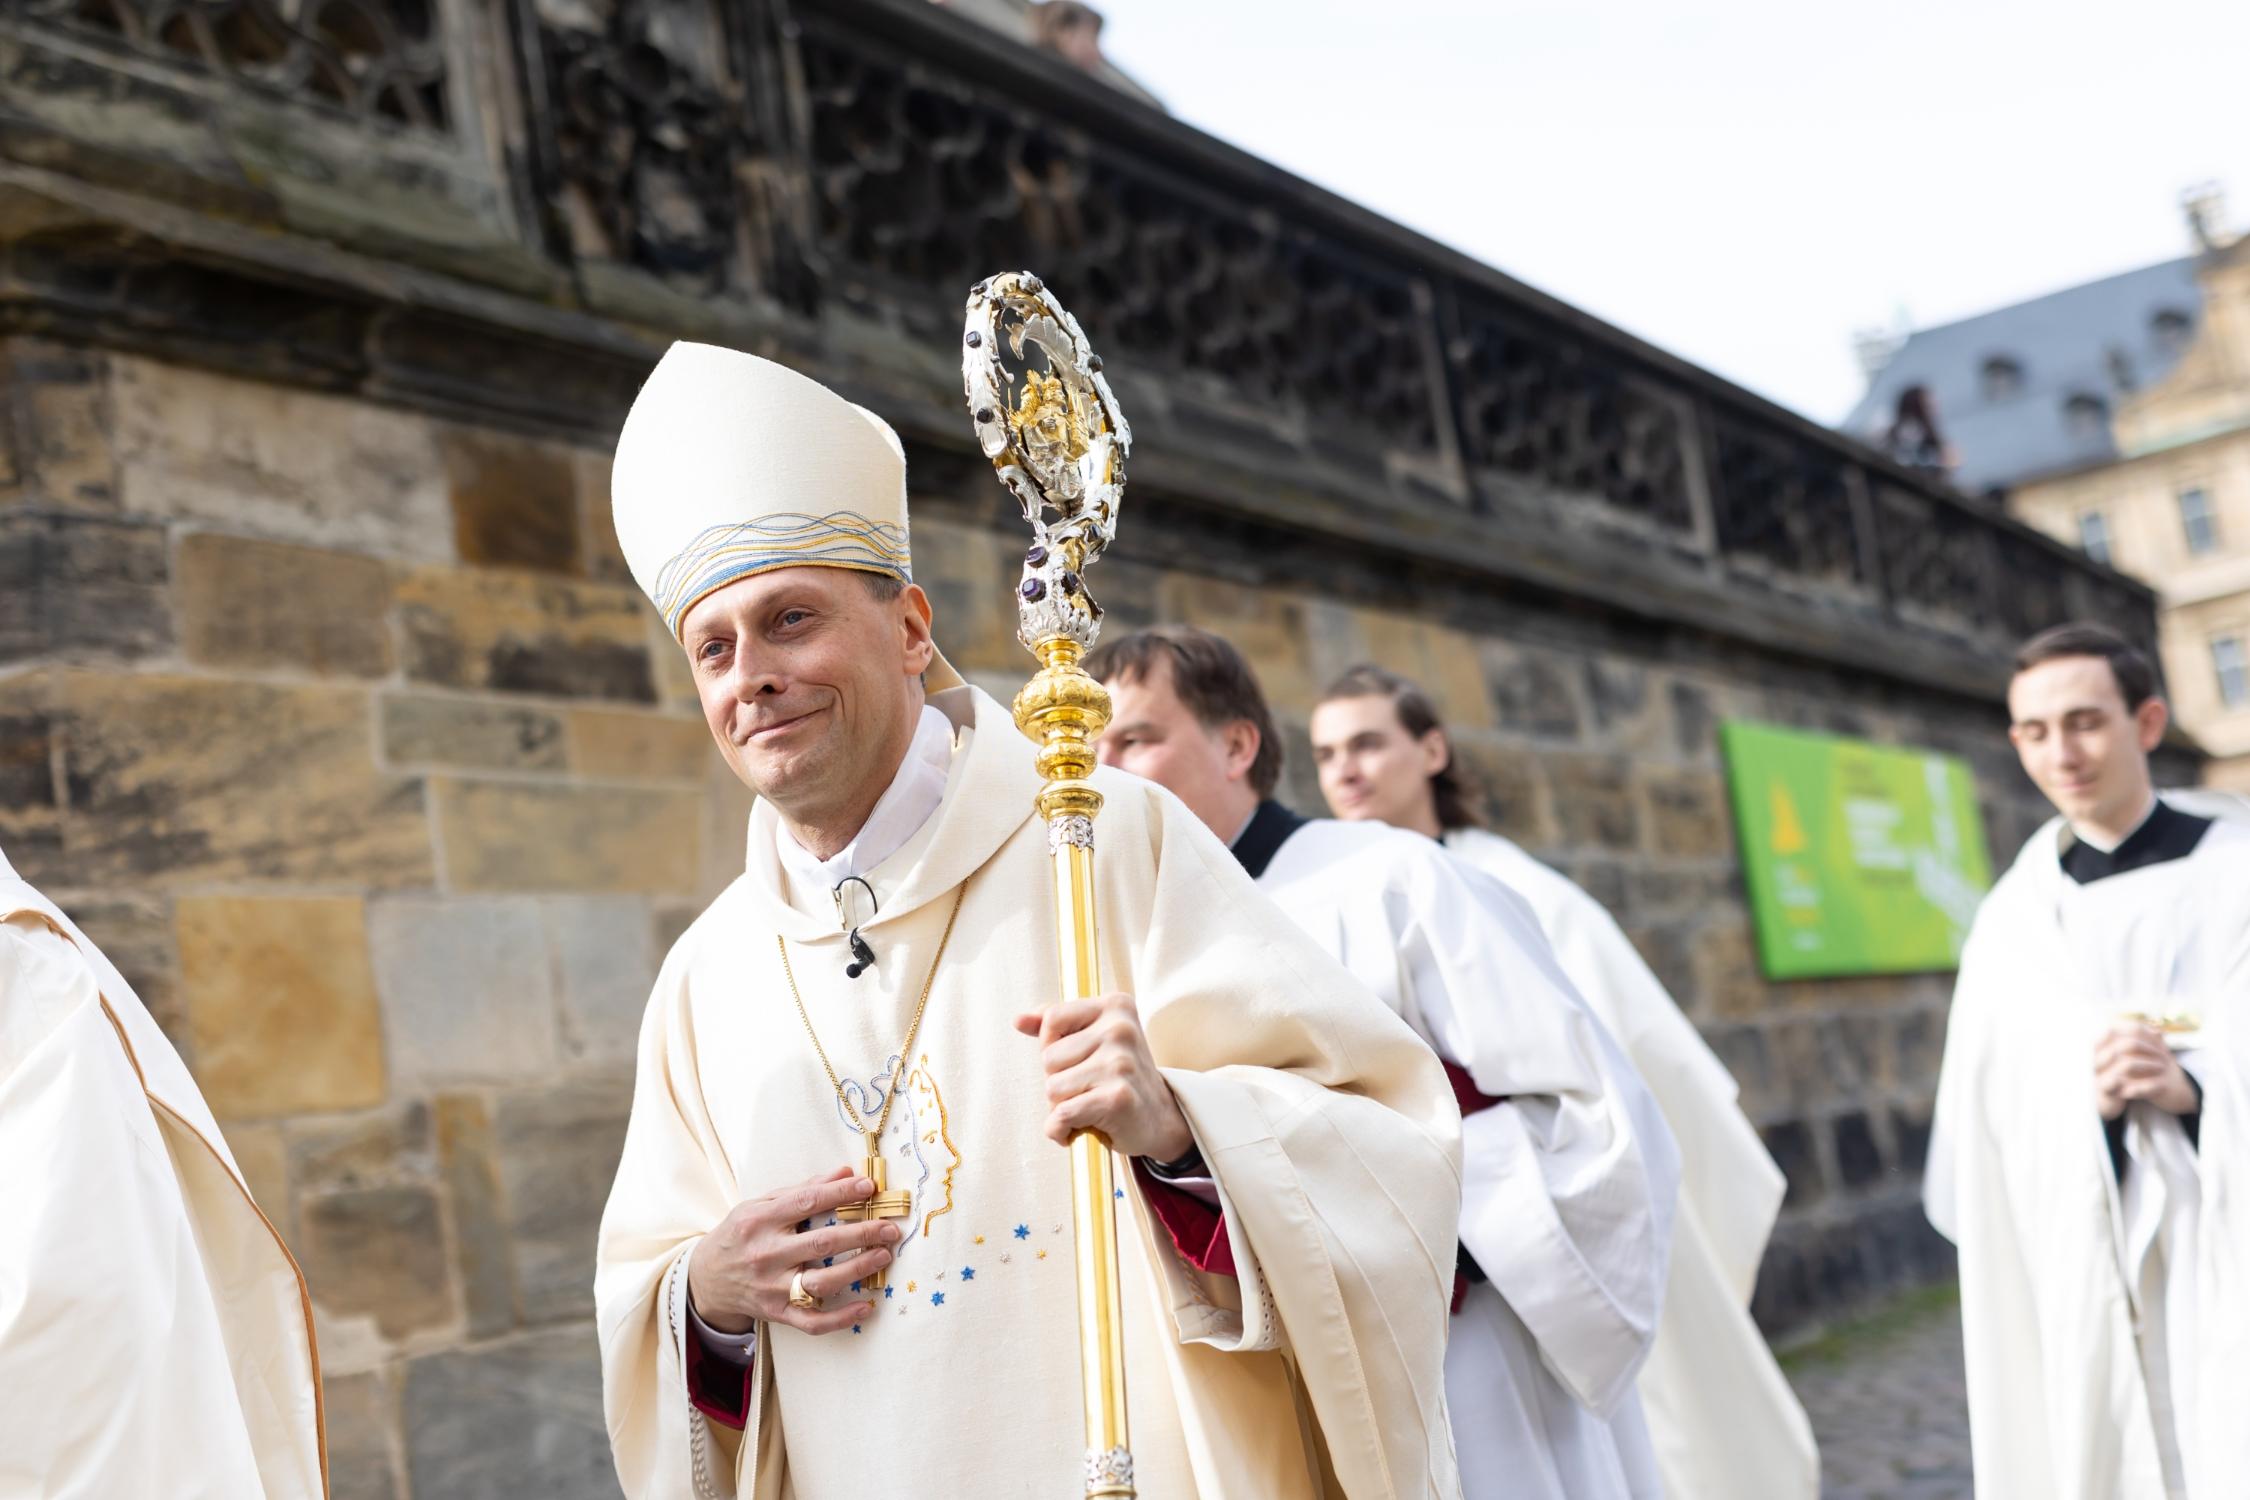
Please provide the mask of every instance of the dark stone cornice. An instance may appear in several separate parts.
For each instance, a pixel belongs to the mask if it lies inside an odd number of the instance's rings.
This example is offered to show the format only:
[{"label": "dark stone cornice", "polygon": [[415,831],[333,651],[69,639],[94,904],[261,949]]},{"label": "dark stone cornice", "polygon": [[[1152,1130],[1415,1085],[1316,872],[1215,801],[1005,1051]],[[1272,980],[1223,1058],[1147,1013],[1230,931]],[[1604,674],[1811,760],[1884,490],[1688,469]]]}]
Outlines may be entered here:
[{"label": "dark stone cornice", "polygon": [[393,60],[416,98],[339,103],[284,75],[237,73],[65,20],[44,0],[0,1],[0,326],[600,444],[612,435],[641,376],[672,336],[729,343],[793,362],[888,415],[935,473],[970,452],[953,343],[968,282],[1007,265],[1032,265],[1064,293],[1103,350],[1137,433],[1134,486],[1146,518],[1173,517],[1179,535],[1228,534],[1278,582],[1407,569],[1435,592],[1500,593],[1700,632],[1953,693],[1995,696],[2013,640],[2053,620],[2092,615],[2153,641],[2155,601],[2146,588],[1771,403],[921,0],[632,0],[607,13],[512,0]]}]

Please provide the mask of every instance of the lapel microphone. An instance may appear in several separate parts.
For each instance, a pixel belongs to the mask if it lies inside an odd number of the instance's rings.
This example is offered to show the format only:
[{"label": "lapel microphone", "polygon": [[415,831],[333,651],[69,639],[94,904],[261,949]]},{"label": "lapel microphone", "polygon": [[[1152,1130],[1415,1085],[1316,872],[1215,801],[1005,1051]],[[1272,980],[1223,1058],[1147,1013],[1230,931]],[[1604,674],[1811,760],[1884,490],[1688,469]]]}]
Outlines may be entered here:
[{"label": "lapel microphone", "polygon": [[[876,960],[872,949],[862,935],[857,924],[848,925],[847,944],[853,959],[844,967],[847,978],[854,979],[875,966]],[[860,876],[849,876],[832,889],[832,897],[837,907],[840,921],[844,921],[845,887],[856,884],[866,891],[872,917],[879,908],[872,885]]]}]

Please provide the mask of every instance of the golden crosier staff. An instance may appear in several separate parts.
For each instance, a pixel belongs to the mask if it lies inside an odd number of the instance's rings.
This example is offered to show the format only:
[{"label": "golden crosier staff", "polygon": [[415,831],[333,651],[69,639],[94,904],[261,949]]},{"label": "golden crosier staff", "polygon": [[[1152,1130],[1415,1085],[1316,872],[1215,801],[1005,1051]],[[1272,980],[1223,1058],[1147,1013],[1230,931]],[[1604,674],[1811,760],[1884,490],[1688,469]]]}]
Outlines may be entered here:
[{"label": "golden crosier staff", "polygon": [[[1110,697],[1079,665],[1096,638],[1102,611],[1085,589],[1083,573],[1112,540],[1130,432],[1075,318],[1029,272],[1011,272],[981,282],[968,299],[963,357],[964,388],[979,443],[1034,530],[1018,590],[1019,638],[1041,664],[1012,705],[1016,725],[1040,746],[1037,764],[1045,785],[1035,803],[1046,821],[1054,864],[1063,1000],[1101,994],[1095,901],[1093,823],[1103,801],[1089,781],[1095,765],[1094,742],[1110,719]],[[1086,1445],[1086,1497],[1134,1497],[1125,1390],[1113,1153],[1099,1133],[1081,1132],[1070,1143]],[[1009,358],[1022,362],[1027,343],[1045,354],[1048,371],[1021,370],[1012,403]]]}]

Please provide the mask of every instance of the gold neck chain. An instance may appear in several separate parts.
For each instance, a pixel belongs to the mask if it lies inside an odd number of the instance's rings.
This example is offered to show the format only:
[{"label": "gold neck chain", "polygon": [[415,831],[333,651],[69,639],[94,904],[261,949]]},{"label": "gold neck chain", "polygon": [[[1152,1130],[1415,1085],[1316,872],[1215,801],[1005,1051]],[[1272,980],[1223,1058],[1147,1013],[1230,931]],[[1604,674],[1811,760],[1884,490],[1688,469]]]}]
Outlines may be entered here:
[{"label": "gold neck chain", "polygon": [[[816,1033],[793,975],[785,942],[777,933],[776,938],[783,968],[796,1008],[841,1106],[866,1139],[868,1154],[875,1155],[899,1090],[899,1079],[893,1076],[872,1134],[868,1134],[865,1121],[848,1096]],[[900,1051],[899,1070],[903,1071],[910,1063],[914,1042],[965,895],[966,880],[958,890]]]}]

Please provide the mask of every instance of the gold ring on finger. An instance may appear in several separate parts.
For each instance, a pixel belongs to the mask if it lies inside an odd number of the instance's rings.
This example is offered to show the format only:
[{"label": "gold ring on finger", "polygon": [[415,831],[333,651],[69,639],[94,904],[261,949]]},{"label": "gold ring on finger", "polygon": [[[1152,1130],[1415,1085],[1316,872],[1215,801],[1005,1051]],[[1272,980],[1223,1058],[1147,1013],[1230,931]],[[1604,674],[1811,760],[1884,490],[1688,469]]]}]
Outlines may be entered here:
[{"label": "gold ring on finger", "polygon": [[804,1283],[804,1273],[801,1268],[793,1275],[788,1292],[788,1302],[791,1307],[805,1310],[818,1309],[821,1305],[820,1300],[807,1290]]}]

